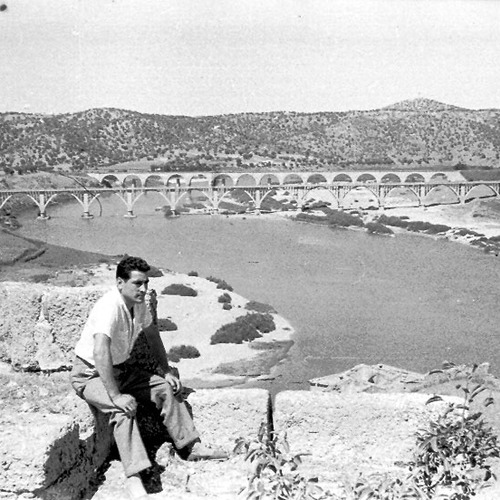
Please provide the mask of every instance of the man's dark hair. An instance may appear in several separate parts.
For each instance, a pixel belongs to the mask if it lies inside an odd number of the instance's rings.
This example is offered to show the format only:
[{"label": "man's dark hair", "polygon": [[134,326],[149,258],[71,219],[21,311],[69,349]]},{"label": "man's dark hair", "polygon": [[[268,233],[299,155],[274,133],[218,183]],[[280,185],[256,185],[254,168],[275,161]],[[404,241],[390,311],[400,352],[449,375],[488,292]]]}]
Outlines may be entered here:
[{"label": "man's dark hair", "polygon": [[144,259],[137,257],[129,256],[125,256],[118,264],[116,270],[116,278],[121,278],[126,281],[130,278],[131,274],[134,270],[146,273],[150,270],[150,266]]}]

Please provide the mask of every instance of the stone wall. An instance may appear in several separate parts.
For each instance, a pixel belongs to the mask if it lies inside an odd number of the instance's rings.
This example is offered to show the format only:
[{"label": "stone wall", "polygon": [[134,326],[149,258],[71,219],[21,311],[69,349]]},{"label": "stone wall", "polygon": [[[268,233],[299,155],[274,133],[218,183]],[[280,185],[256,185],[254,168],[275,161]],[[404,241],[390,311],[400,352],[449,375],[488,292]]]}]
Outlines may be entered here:
[{"label": "stone wall", "polygon": [[63,288],[21,283],[1,283],[0,288],[0,360],[12,364],[16,369],[28,371],[46,370],[52,371],[71,367],[73,359],[73,350],[91,308],[106,288],[102,287]]}]

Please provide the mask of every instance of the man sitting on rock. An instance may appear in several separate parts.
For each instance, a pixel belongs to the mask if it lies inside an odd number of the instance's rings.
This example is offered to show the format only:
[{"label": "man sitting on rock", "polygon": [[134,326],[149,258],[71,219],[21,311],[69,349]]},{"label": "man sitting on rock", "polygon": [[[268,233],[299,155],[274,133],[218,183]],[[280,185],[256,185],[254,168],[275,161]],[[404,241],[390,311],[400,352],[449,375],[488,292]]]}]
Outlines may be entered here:
[{"label": "man sitting on rock", "polygon": [[[203,445],[185,403],[181,397],[182,385],[169,366],[165,349],[150,311],[145,301],[150,267],[142,258],[126,257],[119,262],[116,272],[116,286],[97,301],[90,313],[75,350],[76,358],[71,376],[72,384],[78,395],[98,410],[109,415],[116,443],[127,478],[127,489],[131,499],[144,499],[148,498],[139,473],[152,465],[150,461],[139,431],[136,416],[138,402],[154,402],[161,411],[163,422],[179,454],[188,460],[211,459],[224,459],[228,456],[219,450],[212,449]],[[142,330],[156,356],[160,367],[164,372],[164,377],[145,371],[134,365],[129,359],[135,341]]]}]

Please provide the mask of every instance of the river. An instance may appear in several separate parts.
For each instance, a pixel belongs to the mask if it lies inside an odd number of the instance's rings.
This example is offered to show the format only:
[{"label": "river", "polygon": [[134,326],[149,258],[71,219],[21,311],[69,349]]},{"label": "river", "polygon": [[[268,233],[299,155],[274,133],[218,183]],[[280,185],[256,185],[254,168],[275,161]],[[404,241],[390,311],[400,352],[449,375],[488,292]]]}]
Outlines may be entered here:
[{"label": "river", "polygon": [[102,216],[87,221],[81,218],[81,207],[77,204],[49,207],[50,221],[39,221],[26,214],[22,219],[23,227],[20,233],[55,244],[110,254],[128,253],[142,256],[155,265],[181,272],[197,271],[200,276],[213,276],[224,279],[242,296],[273,305],[296,328],[295,343],[286,360],[273,369],[275,380],[257,384],[272,390],[308,388],[308,379],[342,371],[360,363],[384,363],[421,372],[438,367],[445,359],[457,363],[490,362],[493,374],[500,375],[500,279],[500,259],[461,244],[403,233],[392,238],[295,222],[273,216],[228,217],[217,215],[182,216],[175,219],[167,219],[153,209],[163,202],[154,192],[138,202],[136,219],[123,218],[124,204],[116,198],[102,200]]}]

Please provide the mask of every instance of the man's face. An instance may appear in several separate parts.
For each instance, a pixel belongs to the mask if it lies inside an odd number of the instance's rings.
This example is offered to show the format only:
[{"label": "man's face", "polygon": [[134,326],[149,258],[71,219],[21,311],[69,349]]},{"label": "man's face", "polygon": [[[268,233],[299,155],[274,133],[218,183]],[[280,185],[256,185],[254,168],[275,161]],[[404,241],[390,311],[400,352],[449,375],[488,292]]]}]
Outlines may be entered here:
[{"label": "man's face", "polygon": [[117,279],[117,286],[127,306],[131,307],[135,304],[144,302],[148,286],[149,281],[146,273],[135,270],[130,273],[130,278],[126,281],[120,278]]}]

